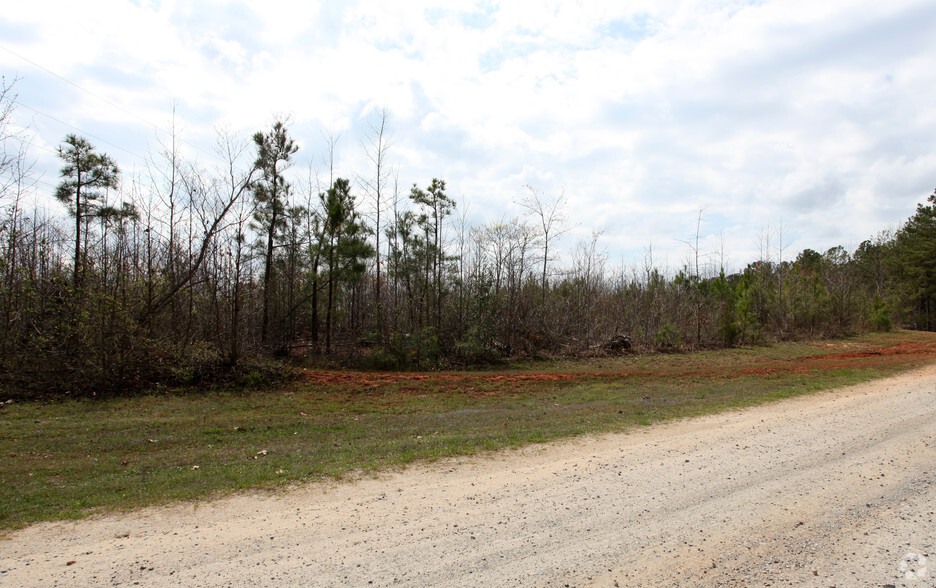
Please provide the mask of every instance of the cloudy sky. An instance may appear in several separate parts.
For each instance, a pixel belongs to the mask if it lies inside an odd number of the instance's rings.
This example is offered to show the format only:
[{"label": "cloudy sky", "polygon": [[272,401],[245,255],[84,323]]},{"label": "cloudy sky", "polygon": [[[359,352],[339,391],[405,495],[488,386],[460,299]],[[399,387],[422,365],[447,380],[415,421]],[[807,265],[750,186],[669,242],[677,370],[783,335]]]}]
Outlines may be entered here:
[{"label": "cloudy sky", "polygon": [[566,248],[597,231],[611,264],[642,262],[651,244],[657,264],[682,265],[701,209],[702,253],[723,251],[734,268],[756,258],[768,235],[775,249],[781,235],[786,259],[807,247],[822,251],[838,244],[852,250],[862,241],[907,219],[936,186],[936,5],[932,0],[814,0],[570,2],[292,1],[95,0],[90,2],[7,2],[0,20],[0,73],[17,81],[17,122],[32,127],[40,190],[51,191],[58,179],[54,149],[68,132],[78,132],[117,160],[125,174],[138,170],[169,126],[173,104],[191,156],[205,159],[219,124],[248,136],[286,115],[298,144],[296,172],[325,164],[327,133],[337,137],[336,172],[351,177],[368,172],[362,144],[382,108],[389,110],[393,144],[389,154],[404,190],[440,176],[474,223],[491,223],[523,214],[514,203],[531,185],[546,198],[565,193],[569,216]]}]

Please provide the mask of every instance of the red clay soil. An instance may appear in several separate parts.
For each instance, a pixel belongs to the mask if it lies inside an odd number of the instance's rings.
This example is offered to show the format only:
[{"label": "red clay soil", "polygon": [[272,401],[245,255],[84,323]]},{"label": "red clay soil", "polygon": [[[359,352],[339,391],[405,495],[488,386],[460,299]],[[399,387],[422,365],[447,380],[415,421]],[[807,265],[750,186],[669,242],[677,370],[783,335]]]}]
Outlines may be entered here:
[{"label": "red clay soil", "polygon": [[390,384],[400,384],[404,389],[412,387],[420,388],[426,385],[443,384],[469,386],[473,383],[529,384],[566,381],[590,378],[607,379],[617,379],[627,377],[672,377],[715,378],[731,377],[738,374],[769,376],[779,372],[788,373],[802,373],[843,369],[854,366],[856,361],[871,362],[880,367],[911,362],[915,358],[921,359],[936,355],[936,345],[913,342],[909,342],[885,347],[838,353],[821,354],[792,360],[774,360],[766,359],[759,365],[741,369],[737,366],[719,366],[701,369],[697,367],[663,371],[642,370],[606,372],[530,373],[494,373],[490,372],[474,373],[417,373],[317,370],[305,370],[299,379],[307,383],[363,390],[371,389]]},{"label": "red clay soil", "polygon": [[910,355],[924,357],[936,354],[936,347],[929,345],[918,343],[903,343],[896,345],[870,350],[858,351],[846,353],[822,355],[805,358],[807,360],[841,360],[860,359],[879,356],[889,357]]},{"label": "red clay soil", "polygon": [[462,373],[458,374],[446,373],[411,373],[322,370],[306,370],[302,375],[301,379],[306,382],[330,385],[346,385],[364,388],[395,383],[472,382],[541,382],[566,380],[592,376],[606,376],[609,374],[564,373],[542,373],[520,374],[488,373],[478,374]]}]

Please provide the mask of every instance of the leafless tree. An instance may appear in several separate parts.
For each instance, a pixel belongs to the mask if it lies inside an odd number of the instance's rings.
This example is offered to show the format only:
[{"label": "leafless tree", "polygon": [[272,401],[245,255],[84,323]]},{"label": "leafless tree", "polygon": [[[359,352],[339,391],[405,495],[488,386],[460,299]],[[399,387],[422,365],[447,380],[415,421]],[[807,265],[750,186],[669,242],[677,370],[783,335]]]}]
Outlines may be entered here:
[{"label": "leafless tree", "polygon": [[557,197],[551,199],[543,196],[533,186],[527,185],[528,195],[518,202],[530,214],[536,217],[542,234],[543,255],[541,281],[542,299],[545,303],[547,292],[547,270],[550,259],[550,247],[555,239],[559,238],[571,228],[564,226],[567,219],[565,209],[565,193],[563,189]]},{"label": "leafless tree", "polygon": [[183,176],[188,192],[194,196],[193,203],[197,205],[196,215],[200,226],[199,236],[192,250],[193,254],[186,261],[181,272],[160,291],[156,293],[152,302],[145,306],[140,315],[141,322],[145,323],[169,304],[179,292],[191,282],[203,263],[214,238],[223,227],[228,213],[252,185],[257,172],[256,165],[244,163],[244,158],[248,150],[248,144],[226,130],[218,130],[216,151],[223,162],[217,171],[217,177],[213,182],[205,171],[190,165]]},{"label": "leafless tree", "polygon": [[383,320],[382,277],[381,266],[381,240],[382,230],[381,217],[383,208],[385,204],[383,200],[391,172],[387,159],[387,155],[392,144],[392,140],[388,127],[390,112],[386,109],[382,109],[379,113],[377,121],[370,124],[370,131],[364,146],[365,154],[372,168],[373,176],[365,176],[361,181],[367,195],[372,199],[374,207],[374,230],[376,243],[375,304],[378,342],[382,342],[384,329]]}]

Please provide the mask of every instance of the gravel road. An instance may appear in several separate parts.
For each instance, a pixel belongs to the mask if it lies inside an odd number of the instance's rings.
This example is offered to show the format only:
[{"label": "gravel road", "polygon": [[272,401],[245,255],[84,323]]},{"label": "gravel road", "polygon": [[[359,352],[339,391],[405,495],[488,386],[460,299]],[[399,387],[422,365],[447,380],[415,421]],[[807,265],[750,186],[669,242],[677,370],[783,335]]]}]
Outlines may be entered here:
[{"label": "gravel road", "polygon": [[0,586],[388,586],[912,586],[936,586],[936,365],[886,380],[744,410],[639,429],[634,432],[505,451],[481,457],[441,461],[350,482],[313,484],[278,494],[244,495],[203,503],[188,503],[77,522],[36,525],[0,538]]}]

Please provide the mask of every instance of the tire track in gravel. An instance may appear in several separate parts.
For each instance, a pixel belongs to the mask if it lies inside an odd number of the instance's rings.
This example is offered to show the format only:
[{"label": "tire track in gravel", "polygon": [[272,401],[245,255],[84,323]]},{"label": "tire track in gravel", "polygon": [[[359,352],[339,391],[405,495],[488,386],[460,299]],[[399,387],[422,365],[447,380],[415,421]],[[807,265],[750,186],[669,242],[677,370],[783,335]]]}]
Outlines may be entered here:
[{"label": "tire track in gravel", "polygon": [[743,410],[639,429],[629,434],[581,439],[411,467],[404,471],[343,483],[320,483],[273,495],[252,495],[151,509],[72,523],[41,524],[10,534],[0,544],[0,584],[22,586],[86,585],[299,586],[552,586],[577,585],[612,586],[933,586],[936,573],[922,568],[936,541],[936,366],[885,380]]}]

